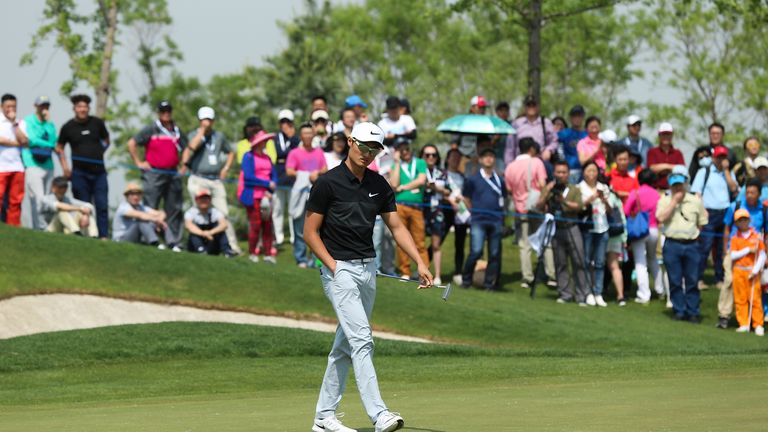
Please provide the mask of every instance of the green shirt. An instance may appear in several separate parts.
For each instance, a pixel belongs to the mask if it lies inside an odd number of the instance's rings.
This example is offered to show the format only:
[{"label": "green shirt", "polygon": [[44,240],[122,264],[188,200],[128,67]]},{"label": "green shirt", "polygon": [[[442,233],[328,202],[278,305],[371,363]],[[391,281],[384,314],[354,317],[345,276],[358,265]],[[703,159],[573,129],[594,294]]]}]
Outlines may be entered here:
[{"label": "green shirt", "polygon": [[[420,173],[426,175],[427,170],[427,166],[425,161],[414,156],[409,163],[401,162],[400,165],[400,185],[405,185],[411,182],[417,178]],[[401,202],[421,204],[423,202],[424,186],[420,186],[419,188],[400,192],[396,194],[396,201]]]},{"label": "green shirt", "polygon": [[44,160],[34,157],[29,147],[43,147],[52,149],[56,147],[57,135],[56,129],[53,123],[49,121],[42,122],[35,113],[26,117],[24,120],[23,130],[29,139],[29,146],[22,148],[22,159],[25,167],[38,167],[47,170],[54,170],[53,157],[56,154],[52,152],[50,157]]}]

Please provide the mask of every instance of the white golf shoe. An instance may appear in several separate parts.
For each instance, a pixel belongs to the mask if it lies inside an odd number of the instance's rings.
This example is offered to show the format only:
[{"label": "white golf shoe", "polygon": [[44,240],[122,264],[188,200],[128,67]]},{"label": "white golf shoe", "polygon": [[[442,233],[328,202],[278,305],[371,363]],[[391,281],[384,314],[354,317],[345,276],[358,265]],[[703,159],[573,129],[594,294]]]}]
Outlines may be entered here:
[{"label": "white golf shoe", "polygon": [[404,427],[404,421],[402,417],[397,413],[387,411],[381,414],[380,414],[375,424],[375,432],[390,432],[398,430]]},{"label": "white golf shoe", "polygon": [[319,419],[315,419],[312,429],[313,432],[358,432],[354,429],[348,428],[342,424],[338,417],[344,417],[341,413],[337,416],[333,416],[327,417],[321,420]]},{"label": "white golf shoe", "polygon": [[760,336],[764,336],[765,332],[765,331],[763,326],[759,326],[755,328],[755,335]]},{"label": "white golf shoe", "polygon": [[598,307],[607,307],[608,305],[603,298],[602,295],[599,295],[595,296],[595,301]]},{"label": "white golf shoe", "polygon": [[596,300],[594,295],[590,293],[587,297],[586,300],[586,304],[590,306],[596,306]]},{"label": "white golf shoe", "polygon": [[735,331],[738,333],[746,333],[750,331],[750,326],[746,325],[748,326],[742,326],[738,327]]}]

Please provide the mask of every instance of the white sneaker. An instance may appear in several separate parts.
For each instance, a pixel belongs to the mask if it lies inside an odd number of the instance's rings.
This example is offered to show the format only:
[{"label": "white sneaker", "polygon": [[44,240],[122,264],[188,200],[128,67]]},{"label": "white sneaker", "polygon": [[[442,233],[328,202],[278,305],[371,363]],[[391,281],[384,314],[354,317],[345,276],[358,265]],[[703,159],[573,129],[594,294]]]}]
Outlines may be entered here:
[{"label": "white sneaker", "polygon": [[162,244],[158,244],[157,247],[158,250],[165,250],[167,249],[166,245],[161,243]]},{"label": "white sneaker", "polygon": [[742,326],[738,327],[735,331],[738,333],[746,333],[750,331],[750,326],[746,325],[748,326]]},{"label": "white sneaker", "polygon": [[[357,432],[356,430],[347,427],[343,425],[339,419],[335,416],[331,416],[321,420],[316,419],[312,428],[312,432]],[[339,413],[338,417],[343,417],[343,414]]]},{"label": "white sneaker", "polygon": [[276,257],[272,256],[265,256],[263,259],[265,263],[276,264]]},{"label": "white sneaker", "polygon": [[755,335],[760,336],[764,336],[765,332],[765,331],[763,326],[759,326],[755,328]]},{"label": "white sneaker", "polygon": [[442,285],[442,282],[440,276],[433,278],[433,285]]},{"label": "white sneaker", "polygon": [[397,413],[387,411],[381,414],[380,414],[375,424],[375,432],[390,432],[398,430],[404,427],[404,421],[402,417]]},{"label": "white sneaker", "polygon": [[596,306],[596,300],[594,295],[590,293],[587,297],[586,300],[586,304],[590,306]]},{"label": "white sneaker", "polygon": [[453,283],[456,285],[461,285],[463,281],[462,275],[458,274],[460,275],[454,275],[452,279]]},{"label": "white sneaker", "polygon": [[596,297],[595,295],[595,301],[598,307],[606,307],[609,305],[605,301],[601,295],[597,295]]},{"label": "white sneaker", "polygon": [[259,261],[259,256],[257,255],[253,255],[253,254],[249,256],[249,260],[254,263],[258,263]]},{"label": "white sneaker", "polygon": [[174,252],[178,252],[176,253],[182,252],[182,249],[178,246],[173,246],[171,250]]}]

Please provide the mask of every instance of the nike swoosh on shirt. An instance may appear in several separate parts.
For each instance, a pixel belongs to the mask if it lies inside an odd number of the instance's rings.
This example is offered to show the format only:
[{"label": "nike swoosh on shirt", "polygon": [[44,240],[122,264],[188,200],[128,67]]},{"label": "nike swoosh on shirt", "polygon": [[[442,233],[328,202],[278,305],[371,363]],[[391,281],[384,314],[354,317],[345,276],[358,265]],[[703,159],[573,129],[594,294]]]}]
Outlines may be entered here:
[{"label": "nike swoosh on shirt", "polygon": [[380,194],[379,193],[373,194],[369,193],[369,197],[371,197],[371,198],[376,196]]}]

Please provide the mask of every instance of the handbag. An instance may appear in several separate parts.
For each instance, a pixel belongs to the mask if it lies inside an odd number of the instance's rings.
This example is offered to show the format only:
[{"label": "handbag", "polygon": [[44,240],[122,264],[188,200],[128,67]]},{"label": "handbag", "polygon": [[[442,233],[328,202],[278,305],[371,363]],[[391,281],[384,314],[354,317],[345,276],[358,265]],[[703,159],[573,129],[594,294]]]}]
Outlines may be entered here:
[{"label": "handbag", "polygon": [[33,158],[36,162],[42,164],[46,162],[51,159],[53,151],[53,147],[31,146],[29,148]]},{"label": "handbag", "polygon": [[611,206],[611,211],[606,213],[606,215],[609,227],[608,232],[610,237],[615,237],[620,236],[624,234],[625,225],[621,217],[621,212],[623,212],[623,209],[618,208],[614,205]]},{"label": "handbag", "polygon": [[636,191],[636,207],[638,211],[633,215],[628,216],[626,220],[627,236],[628,241],[630,242],[644,238],[649,235],[649,215],[647,211],[639,211],[640,205],[639,191]]},{"label": "handbag", "polygon": [[527,168],[526,187],[528,193],[525,206],[528,212],[539,212],[538,204],[541,194],[540,190],[535,190],[531,188],[532,182],[531,175],[531,166],[533,162],[533,157],[529,161]]}]

